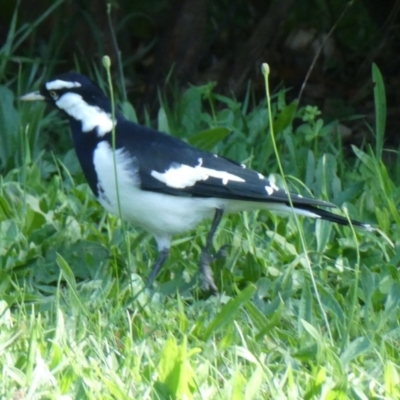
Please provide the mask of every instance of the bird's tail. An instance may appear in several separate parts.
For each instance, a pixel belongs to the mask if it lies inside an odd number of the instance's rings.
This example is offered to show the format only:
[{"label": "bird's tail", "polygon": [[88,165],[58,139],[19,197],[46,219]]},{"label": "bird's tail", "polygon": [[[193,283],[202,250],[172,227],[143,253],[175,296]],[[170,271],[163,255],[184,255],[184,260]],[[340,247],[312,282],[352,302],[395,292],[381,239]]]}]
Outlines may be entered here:
[{"label": "bird's tail", "polygon": [[365,229],[369,231],[373,231],[374,229],[370,224],[364,223],[338,215],[320,208],[312,206],[307,206],[303,205],[299,206],[294,205],[294,210],[296,213],[310,215],[309,213],[314,214],[313,217],[318,218],[342,225],[347,226],[351,225]]}]

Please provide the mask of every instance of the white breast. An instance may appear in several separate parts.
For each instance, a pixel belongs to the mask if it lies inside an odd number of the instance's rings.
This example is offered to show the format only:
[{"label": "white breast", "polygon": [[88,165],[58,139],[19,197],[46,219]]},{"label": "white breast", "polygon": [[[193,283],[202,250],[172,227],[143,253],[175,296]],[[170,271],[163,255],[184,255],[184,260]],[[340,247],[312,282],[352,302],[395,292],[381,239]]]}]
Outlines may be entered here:
[{"label": "white breast", "polygon": [[[123,218],[155,235],[172,235],[194,229],[203,219],[211,218],[216,207],[220,207],[220,201],[216,199],[199,199],[188,197],[181,197],[141,190],[139,178],[135,159],[130,157],[124,150],[118,149],[116,153],[116,166],[121,216]],[[99,202],[111,213],[119,215],[119,211],[112,149],[108,142],[102,140],[94,151],[94,164],[99,183]]]}]

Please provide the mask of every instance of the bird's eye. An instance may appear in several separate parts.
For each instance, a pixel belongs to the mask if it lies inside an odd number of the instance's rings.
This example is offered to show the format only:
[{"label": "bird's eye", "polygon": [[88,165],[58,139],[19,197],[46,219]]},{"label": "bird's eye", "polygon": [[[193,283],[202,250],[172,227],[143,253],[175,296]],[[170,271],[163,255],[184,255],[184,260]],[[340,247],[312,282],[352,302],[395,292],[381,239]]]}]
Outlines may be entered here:
[{"label": "bird's eye", "polygon": [[56,91],[53,90],[49,92],[49,94],[51,97],[51,98],[55,100],[59,97]]}]

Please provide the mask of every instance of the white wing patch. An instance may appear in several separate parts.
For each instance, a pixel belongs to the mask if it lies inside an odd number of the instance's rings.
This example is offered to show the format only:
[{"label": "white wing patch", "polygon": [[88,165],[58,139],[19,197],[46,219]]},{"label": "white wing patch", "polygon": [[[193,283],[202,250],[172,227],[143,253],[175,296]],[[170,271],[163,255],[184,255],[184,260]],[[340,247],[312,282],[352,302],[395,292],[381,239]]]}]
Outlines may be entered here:
[{"label": "white wing patch", "polygon": [[267,191],[267,194],[271,196],[274,192],[274,189],[273,188],[269,186],[265,186],[265,190]]},{"label": "white wing patch", "polygon": [[45,85],[47,90],[59,90],[73,88],[77,87],[81,87],[81,85],[79,82],[75,82],[59,80],[58,79],[46,83],[46,85]]},{"label": "white wing patch", "polygon": [[[89,132],[96,128],[98,136],[103,136],[108,133],[113,129],[114,125],[111,115],[97,106],[90,105],[83,100],[82,96],[76,93],[65,93],[55,102],[56,106],[63,111],[76,120],[81,121],[83,132]],[[71,83],[70,81],[65,83]]]},{"label": "white wing patch", "polygon": [[221,171],[208,168],[202,167],[203,159],[199,157],[199,165],[193,167],[183,164],[177,164],[172,166],[166,171],[162,173],[152,170],[151,173],[153,177],[166,184],[167,186],[180,189],[193,186],[197,182],[206,180],[210,177],[221,179],[224,186],[230,181],[245,182],[245,180],[238,176],[229,173],[225,171]]},{"label": "white wing patch", "polygon": [[[267,193],[269,196],[273,195],[273,193],[282,190],[276,185],[275,181],[275,177],[274,175],[270,175],[268,179],[268,185],[265,186],[265,189]],[[262,174],[258,173],[258,177],[261,179],[265,179],[265,178]],[[285,192],[286,194],[286,191]]]},{"label": "white wing patch", "polygon": [[275,181],[276,182],[275,176],[272,173],[271,176],[270,174],[268,178],[269,184],[269,185],[273,190],[278,191],[281,189],[276,185]]}]

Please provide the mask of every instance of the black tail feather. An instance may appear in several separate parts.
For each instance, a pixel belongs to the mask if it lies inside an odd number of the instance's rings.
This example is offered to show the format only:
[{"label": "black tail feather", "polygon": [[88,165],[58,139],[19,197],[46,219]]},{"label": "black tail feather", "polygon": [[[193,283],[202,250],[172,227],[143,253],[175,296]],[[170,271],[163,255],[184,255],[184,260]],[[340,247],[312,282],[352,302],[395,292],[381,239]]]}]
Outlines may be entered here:
[{"label": "black tail feather", "polygon": [[[345,217],[341,216],[325,210],[316,207],[310,206],[306,207],[304,206],[298,207],[298,208],[309,211],[317,215],[324,220],[325,220],[342,225],[347,226],[351,225],[362,228],[368,230],[375,230],[370,224],[360,222],[356,220],[350,219],[350,220]],[[295,206],[297,209],[296,205]]]}]

